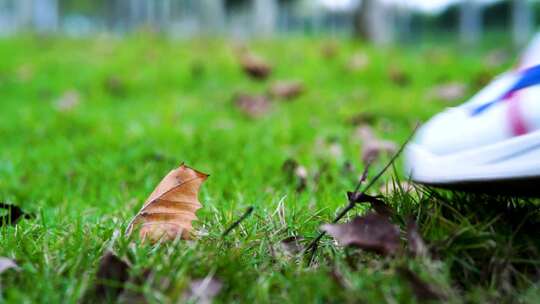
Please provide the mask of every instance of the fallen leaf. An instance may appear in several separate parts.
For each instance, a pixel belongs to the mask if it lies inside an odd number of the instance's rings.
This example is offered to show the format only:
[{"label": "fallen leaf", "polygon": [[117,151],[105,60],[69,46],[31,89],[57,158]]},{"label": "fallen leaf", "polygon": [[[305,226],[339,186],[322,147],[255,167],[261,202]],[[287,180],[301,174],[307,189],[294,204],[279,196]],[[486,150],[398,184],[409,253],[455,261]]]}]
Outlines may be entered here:
[{"label": "fallen leaf", "polygon": [[280,241],[280,244],[282,249],[285,254],[290,255],[294,255],[299,253],[303,251],[304,247],[302,243],[300,242],[304,240],[304,238],[303,237],[295,236],[290,236]]},{"label": "fallen leaf", "polygon": [[348,69],[352,71],[358,71],[362,70],[368,66],[369,62],[369,58],[366,53],[362,52],[358,52],[354,54],[353,54],[349,60],[347,66]]},{"label": "fallen leaf", "polygon": [[234,98],[235,104],[241,112],[242,112],[246,115],[251,118],[258,118],[262,116],[268,112],[270,108],[270,102],[266,96],[262,95],[257,95],[253,96],[245,94],[239,94]]},{"label": "fallen leaf", "polygon": [[325,43],[324,44],[321,49],[322,56],[326,59],[330,59],[334,58],[338,54],[339,48],[337,42],[333,41],[329,41]]},{"label": "fallen leaf", "polygon": [[291,158],[289,158],[284,161],[281,167],[282,171],[286,174],[289,179],[293,178],[295,169],[299,166],[298,162],[295,160]]},{"label": "fallen leaf", "polygon": [[389,217],[395,214],[394,210],[389,206],[380,198],[369,195],[362,192],[347,192],[347,195],[349,202],[360,203],[370,203],[371,207],[376,213],[380,215]]},{"label": "fallen leaf", "polygon": [[307,186],[308,178],[308,172],[306,168],[293,159],[287,159],[282,166],[282,170],[286,175],[290,183],[294,182],[296,184],[296,188],[297,192],[301,192],[305,190]]},{"label": "fallen leaf", "polygon": [[112,75],[114,76],[108,76],[104,83],[104,87],[105,89],[110,95],[115,96],[121,96],[125,95],[126,90],[126,86],[124,82],[120,77]]},{"label": "fallen leaf", "polygon": [[395,84],[399,86],[407,86],[410,82],[411,81],[409,75],[399,68],[393,66],[389,68],[388,72],[388,76],[391,81]]},{"label": "fallen leaf", "polygon": [[11,204],[1,203],[0,204],[0,211],[2,208],[5,212],[0,213],[0,227],[4,226],[5,225],[16,225],[20,219],[27,219],[32,217],[31,215],[25,212],[20,208],[17,206]]},{"label": "fallen leaf", "polygon": [[376,115],[372,113],[366,112],[362,113],[360,113],[353,116],[348,119],[348,123],[354,126],[365,125],[371,125],[375,123],[377,119]]},{"label": "fallen leaf", "polygon": [[327,156],[331,156],[334,159],[341,159],[343,156],[343,148],[339,141],[339,138],[331,137],[327,138],[323,137],[317,137],[315,141],[314,151],[322,158],[327,158]]},{"label": "fallen leaf", "polygon": [[10,269],[16,270],[17,272],[20,268],[19,267],[14,260],[11,259],[6,257],[0,257],[0,274]]},{"label": "fallen leaf", "polygon": [[117,299],[117,303],[122,304],[144,304],[149,303],[148,301],[142,292],[138,290],[131,290],[126,288],[119,296]]},{"label": "fallen leaf", "polygon": [[[131,304],[144,304],[148,302],[143,291],[141,287],[145,284],[146,281],[150,280],[149,277],[152,276],[152,272],[147,269],[140,275],[134,276],[130,276],[124,285],[122,292],[117,297],[116,302],[122,304],[122,303]],[[167,286],[159,286],[159,289],[166,290]],[[168,281],[165,278],[164,281]],[[162,285],[168,285],[167,283]]]},{"label": "fallen leaf", "polygon": [[364,250],[384,255],[392,255],[396,253],[400,247],[399,228],[390,222],[388,217],[372,213],[365,216],[357,217],[351,222],[344,224],[324,224],[321,228],[337,240],[340,245],[345,246],[351,246],[360,248]]},{"label": "fallen leaf", "polygon": [[271,66],[262,58],[250,53],[246,52],[241,55],[240,64],[244,72],[252,78],[258,80],[263,80],[267,78],[270,74],[272,70]]},{"label": "fallen leaf", "polygon": [[328,149],[331,156],[336,159],[341,158],[343,155],[343,149],[340,143],[338,142],[333,142],[329,145]]},{"label": "fallen leaf", "polygon": [[497,68],[504,64],[505,63],[509,61],[510,55],[506,50],[502,49],[496,49],[491,51],[485,56],[485,57],[483,62],[486,67],[493,68]]},{"label": "fallen leaf", "polygon": [[72,110],[77,107],[80,103],[80,94],[75,90],[69,90],[65,92],[64,92],[60,98],[55,102],[55,107],[58,111],[63,112],[67,112]]},{"label": "fallen leaf", "polygon": [[342,174],[347,175],[347,176],[351,175],[356,172],[356,170],[354,164],[350,161],[348,160],[343,163],[342,170],[341,169]]},{"label": "fallen leaf", "polygon": [[361,156],[362,160],[365,164],[374,162],[379,158],[381,154],[387,154],[391,155],[395,153],[398,147],[395,143],[391,141],[378,139],[370,127],[366,125],[363,125],[358,128],[356,132],[357,136],[362,142],[362,154]]},{"label": "fallen leaf", "polygon": [[298,179],[297,193],[298,192],[300,192],[304,191],[307,186],[308,171],[307,170],[304,166],[298,166],[295,171],[295,175]]},{"label": "fallen leaf", "polygon": [[19,66],[16,71],[16,78],[17,78],[19,82],[24,83],[31,81],[34,76],[34,69],[32,65],[28,64],[24,64],[20,66]]},{"label": "fallen leaf", "polygon": [[105,300],[105,299],[114,300],[122,293],[125,284],[129,278],[129,264],[115,255],[112,251],[107,251],[102,257],[99,263],[99,267],[96,276],[96,284],[95,289],[91,291],[91,293],[87,294],[86,298]]},{"label": "fallen leaf", "polygon": [[202,206],[198,200],[198,194],[201,184],[207,179],[208,175],[200,172],[182,164],[180,167],[169,172],[158,185],[146,201],[141,209],[128,225],[127,234],[130,235],[135,226],[140,226],[139,236],[143,239],[148,239],[153,242],[160,240],[173,240],[179,236],[185,239],[191,238],[192,221],[196,219],[195,212]]},{"label": "fallen leaf", "polygon": [[314,185],[317,187],[322,184],[328,183],[332,183],[333,177],[331,173],[331,167],[328,161],[322,160],[321,161],[321,162],[313,176]]},{"label": "fallen leaf", "polygon": [[287,100],[291,100],[301,95],[304,91],[304,87],[302,83],[297,81],[280,81],[273,83],[269,90],[269,94],[274,98],[284,99]]},{"label": "fallen leaf", "polygon": [[445,84],[439,85],[435,87],[431,90],[429,94],[431,98],[433,98],[447,102],[450,102],[462,99],[465,95],[467,91],[467,87],[464,83],[458,82],[452,82]]},{"label": "fallen leaf", "polygon": [[416,298],[420,301],[446,300],[446,297],[442,293],[437,290],[432,286],[423,280],[410,270],[403,267],[398,267],[398,272],[410,285]]},{"label": "fallen leaf", "polygon": [[421,56],[423,57],[430,66],[438,66],[446,64],[451,63],[453,59],[448,49],[447,49],[436,47],[432,48],[429,48],[425,50]]},{"label": "fallen leaf", "polygon": [[208,276],[207,278],[201,279],[192,280],[189,285],[189,289],[185,292],[184,297],[184,301],[192,301],[199,304],[208,304],[212,303],[213,298],[217,296],[223,287],[223,283],[217,279],[212,276]]},{"label": "fallen leaf", "polygon": [[411,219],[408,223],[407,228],[407,233],[406,233],[409,252],[414,256],[427,256],[428,250],[426,245],[423,239],[418,230],[418,227],[415,221]]}]

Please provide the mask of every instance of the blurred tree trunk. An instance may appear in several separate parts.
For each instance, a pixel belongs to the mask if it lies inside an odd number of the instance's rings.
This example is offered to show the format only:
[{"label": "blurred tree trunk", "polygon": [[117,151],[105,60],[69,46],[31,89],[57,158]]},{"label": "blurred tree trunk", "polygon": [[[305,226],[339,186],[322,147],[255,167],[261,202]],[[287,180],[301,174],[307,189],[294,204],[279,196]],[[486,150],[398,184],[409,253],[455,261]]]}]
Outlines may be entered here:
[{"label": "blurred tree trunk", "polygon": [[402,42],[408,42],[412,37],[412,17],[411,8],[404,4],[397,7],[396,12],[396,27],[397,27],[396,31],[397,39]]},{"label": "blurred tree trunk", "polygon": [[33,1],[31,0],[19,0],[15,2],[16,7],[17,21],[17,27],[22,28],[28,28],[32,26],[32,9]]},{"label": "blurred tree trunk", "polygon": [[278,5],[276,0],[253,0],[253,14],[255,29],[255,33],[258,35],[267,36],[272,35],[275,31],[278,13]]},{"label": "blurred tree trunk", "polygon": [[460,20],[459,24],[460,38],[461,42],[466,45],[473,45],[477,43],[481,37],[482,33],[482,28],[483,24],[482,17],[482,10],[480,5],[477,0],[466,0],[462,2],[460,12]]},{"label": "blurred tree trunk", "polygon": [[103,13],[105,17],[106,26],[109,31],[113,31],[117,29],[120,22],[119,13],[120,12],[122,11],[120,5],[122,4],[120,0],[108,0],[107,2],[106,0],[104,7],[104,11]]},{"label": "blurred tree trunk", "polygon": [[154,29],[155,27],[155,9],[156,1],[154,0],[146,0],[145,2],[145,6],[146,5],[144,10],[145,12],[145,23],[148,27],[149,26]]},{"label": "blurred tree trunk", "polygon": [[524,0],[513,0],[512,19],[512,23],[513,39],[515,46],[521,47],[525,45],[530,37],[532,33],[533,29],[533,15],[530,1]]},{"label": "blurred tree trunk", "polygon": [[393,38],[393,17],[389,9],[379,0],[363,0],[355,13],[355,31],[357,36],[370,42],[380,45],[384,45],[390,43]]},{"label": "blurred tree trunk", "polygon": [[15,23],[14,25],[14,19],[16,14],[13,7],[11,6],[14,4],[9,2],[11,1],[4,1],[0,0],[0,35],[6,34],[12,31],[16,25]]},{"label": "blurred tree trunk", "polygon": [[223,31],[225,24],[225,9],[224,0],[198,0],[198,7],[200,26],[207,34],[214,34]]},{"label": "blurred tree trunk", "polygon": [[59,23],[59,11],[58,0],[41,0],[37,1],[33,1],[33,25],[37,31],[42,33],[55,31],[58,27]]},{"label": "blurred tree trunk", "polygon": [[171,0],[161,0],[159,3],[158,15],[159,15],[158,20],[159,26],[162,31],[167,31],[171,23],[172,9],[172,5]]},{"label": "blurred tree trunk", "polygon": [[142,24],[144,17],[144,0],[128,0],[129,2],[129,27],[130,29],[134,29],[138,27]]}]

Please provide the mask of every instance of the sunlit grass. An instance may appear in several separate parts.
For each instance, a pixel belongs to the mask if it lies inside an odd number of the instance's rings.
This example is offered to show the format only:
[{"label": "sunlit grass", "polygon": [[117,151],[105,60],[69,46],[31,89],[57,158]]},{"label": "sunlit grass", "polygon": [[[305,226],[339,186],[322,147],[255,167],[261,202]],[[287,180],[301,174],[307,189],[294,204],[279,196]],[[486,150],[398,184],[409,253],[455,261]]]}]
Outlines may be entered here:
[{"label": "sunlit grass", "polygon": [[[394,220],[404,228],[407,218],[416,218],[428,243],[433,245],[434,259],[379,258],[337,247],[329,237],[323,238],[312,267],[303,257],[284,257],[280,252],[279,241],[294,234],[309,239],[316,235],[321,223],[329,222],[346,202],[346,191],[351,190],[362,169],[360,143],[349,120],[361,112],[374,117],[373,127],[381,137],[400,142],[405,139],[415,125],[448,105],[429,97],[430,87],[453,80],[469,83],[469,94],[481,86],[478,79],[504,70],[511,62],[488,68],[484,63],[485,51],[465,53],[448,46],[376,50],[353,41],[335,42],[336,56],[327,59],[321,50],[331,43],[325,40],[297,39],[252,42],[248,48],[270,61],[275,69],[269,81],[256,83],[244,76],[237,63],[238,43],[213,40],[171,41],[148,35],[121,40],[105,37],[83,40],[27,38],[0,40],[0,200],[19,205],[36,217],[0,230],[0,255],[16,259],[22,271],[2,273],[1,298],[10,303],[35,302],[52,303],[77,302],[91,285],[101,253],[109,247],[133,262],[133,274],[150,267],[156,275],[140,287],[150,302],[176,302],[191,278],[201,278],[212,272],[225,283],[218,302],[320,302],[413,302],[412,290],[395,272],[395,265],[407,265],[449,295],[452,302],[483,302],[501,297],[511,300],[519,293],[533,302],[538,296],[537,286],[539,247],[535,226],[538,215],[534,204],[520,202],[507,208],[508,200],[450,194],[432,195],[423,189],[391,195],[388,202],[399,211]],[[183,242],[155,247],[132,245],[122,236],[128,222],[161,178],[182,162],[212,175],[203,186],[200,199],[204,206],[194,227],[203,235],[195,242]],[[275,102],[267,114],[259,119],[248,119],[234,107],[232,97],[236,92],[265,93],[270,82],[280,79],[302,80],[307,92],[293,102]],[[296,193],[296,185],[282,170],[282,164],[291,157],[307,168],[309,179],[305,192]],[[58,110],[57,101],[69,89],[80,94],[79,104],[71,109]],[[355,52],[365,52],[370,60],[367,68],[353,72],[346,67]],[[256,211],[225,239],[220,234],[250,206]],[[411,80],[403,87],[389,80],[389,69],[399,69]],[[331,272],[337,268],[350,283],[346,288],[331,278]],[[330,143],[341,146],[342,154],[330,152]],[[348,217],[365,212],[366,207],[358,207]],[[384,166],[384,159],[372,168],[372,173]],[[346,163],[352,163],[353,173],[343,170]],[[396,164],[395,175],[400,175],[400,164]]]}]

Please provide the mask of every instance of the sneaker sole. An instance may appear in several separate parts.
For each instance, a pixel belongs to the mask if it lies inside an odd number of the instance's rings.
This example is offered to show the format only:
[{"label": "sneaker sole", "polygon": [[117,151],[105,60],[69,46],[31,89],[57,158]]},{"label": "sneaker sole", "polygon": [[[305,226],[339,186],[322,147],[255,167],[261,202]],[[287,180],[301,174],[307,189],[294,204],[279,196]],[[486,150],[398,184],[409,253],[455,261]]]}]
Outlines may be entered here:
[{"label": "sneaker sole", "polygon": [[536,182],[537,189],[540,181],[540,130],[531,133],[506,140],[495,144],[448,155],[436,155],[419,145],[412,143],[408,145],[404,153],[406,161],[407,171],[413,181],[424,184],[447,187],[477,188],[483,185],[491,187],[498,187],[506,185],[516,187],[526,181]]}]

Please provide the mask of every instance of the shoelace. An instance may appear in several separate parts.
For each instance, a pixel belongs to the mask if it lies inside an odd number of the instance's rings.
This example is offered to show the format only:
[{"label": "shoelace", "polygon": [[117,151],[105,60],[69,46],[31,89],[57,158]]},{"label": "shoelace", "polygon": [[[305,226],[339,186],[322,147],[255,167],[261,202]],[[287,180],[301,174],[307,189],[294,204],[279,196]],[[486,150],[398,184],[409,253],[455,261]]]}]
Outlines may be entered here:
[{"label": "shoelace", "polygon": [[521,90],[540,84],[540,65],[537,65],[526,69],[520,72],[521,74],[518,81],[508,90],[500,97],[494,100],[487,103],[481,105],[475,108],[471,112],[471,116],[475,116],[480,114],[494,105],[502,101],[512,100],[515,95]]}]

